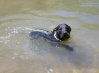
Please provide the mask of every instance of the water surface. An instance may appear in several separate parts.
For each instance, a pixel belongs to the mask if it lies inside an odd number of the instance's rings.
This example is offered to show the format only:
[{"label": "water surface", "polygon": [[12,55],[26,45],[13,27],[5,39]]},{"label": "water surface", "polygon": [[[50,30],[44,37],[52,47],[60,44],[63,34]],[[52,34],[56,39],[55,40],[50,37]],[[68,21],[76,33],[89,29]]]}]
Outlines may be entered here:
[{"label": "water surface", "polygon": [[[99,73],[99,1],[97,0],[47,0],[0,0],[0,73]],[[29,33],[34,29],[39,28],[51,31],[54,28],[59,24],[62,24],[60,23],[65,23],[71,26],[72,30],[71,34],[71,38],[69,41],[63,42],[61,43],[63,43],[70,46],[74,49],[74,51],[70,51],[63,47],[54,46],[52,45],[56,43],[51,43],[51,42],[42,38],[30,41],[29,37]]]}]

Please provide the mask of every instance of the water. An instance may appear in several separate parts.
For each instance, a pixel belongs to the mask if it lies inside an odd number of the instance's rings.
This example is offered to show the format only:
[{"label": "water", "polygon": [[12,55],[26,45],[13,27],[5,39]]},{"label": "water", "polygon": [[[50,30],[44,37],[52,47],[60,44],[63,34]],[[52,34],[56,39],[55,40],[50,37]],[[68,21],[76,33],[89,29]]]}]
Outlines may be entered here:
[{"label": "water", "polygon": [[[5,0],[0,0],[0,73],[99,73],[99,0],[49,0]],[[63,47],[61,47],[53,46],[53,43],[52,43],[47,40],[42,39],[44,38],[33,40],[34,41],[29,40],[29,33],[34,29],[39,28],[51,31],[54,28],[61,23],[65,23],[71,26],[72,30],[71,34],[71,38],[69,41],[63,42],[61,43],[63,43],[72,47],[73,47],[74,51],[70,51]]]}]

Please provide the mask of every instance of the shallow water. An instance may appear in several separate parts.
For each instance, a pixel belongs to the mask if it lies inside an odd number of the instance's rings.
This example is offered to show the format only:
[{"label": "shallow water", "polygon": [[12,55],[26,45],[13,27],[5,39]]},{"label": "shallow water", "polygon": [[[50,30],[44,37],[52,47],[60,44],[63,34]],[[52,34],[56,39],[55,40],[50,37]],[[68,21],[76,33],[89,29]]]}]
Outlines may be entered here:
[{"label": "shallow water", "polygon": [[[0,73],[99,73],[99,0],[49,0],[5,0],[0,0],[0,50]],[[29,33],[34,29],[39,28],[51,31],[51,30],[59,24],[62,24],[60,23],[65,23],[71,26],[72,30],[71,34],[71,38],[69,41],[63,42],[61,42],[72,47],[74,51],[70,51],[63,47],[53,46],[54,43],[49,42],[49,41],[42,38],[34,40],[30,40],[29,37]]]}]

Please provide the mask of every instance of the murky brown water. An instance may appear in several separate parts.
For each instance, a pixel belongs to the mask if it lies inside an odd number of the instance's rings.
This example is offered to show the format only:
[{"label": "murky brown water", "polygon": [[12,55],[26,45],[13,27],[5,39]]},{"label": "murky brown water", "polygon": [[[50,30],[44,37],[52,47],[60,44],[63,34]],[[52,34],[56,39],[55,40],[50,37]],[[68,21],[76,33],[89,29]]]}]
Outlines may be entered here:
[{"label": "murky brown water", "polygon": [[[0,73],[99,73],[99,0],[50,0],[0,0]],[[51,31],[54,27],[61,23],[66,23],[72,27],[71,39],[67,42],[63,42],[73,47],[75,51],[69,51],[65,49],[66,48],[52,46],[48,41],[42,39],[38,39],[33,41],[29,40],[29,32],[36,28],[39,28]]]}]

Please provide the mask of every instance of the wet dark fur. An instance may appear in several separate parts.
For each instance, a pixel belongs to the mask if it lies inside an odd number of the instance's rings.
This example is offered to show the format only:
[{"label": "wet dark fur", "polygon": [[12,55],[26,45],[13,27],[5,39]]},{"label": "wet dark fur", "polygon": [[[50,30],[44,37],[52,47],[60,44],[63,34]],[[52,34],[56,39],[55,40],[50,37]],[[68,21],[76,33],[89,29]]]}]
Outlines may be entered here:
[{"label": "wet dark fur", "polygon": [[[56,28],[55,27],[53,31],[50,31],[42,30],[47,32],[45,33],[41,31],[34,31],[30,33],[30,36],[34,37],[33,36],[35,37],[36,35],[36,39],[38,37],[45,37],[45,38],[50,40],[53,41],[64,41],[70,38],[71,27],[66,24],[62,24],[58,25]],[[54,37],[55,32],[56,34]],[[57,39],[55,37],[56,35]]]},{"label": "wet dark fur", "polygon": [[70,38],[71,27],[66,24],[61,24],[59,25],[54,29],[52,33],[54,34],[56,31],[56,34],[57,38],[61,40],[62,41],[64,41]]},{"label": "wet dark fur", "polygon": [[66,24],[62,24],[58,25],[55,29],[54,27],[53,31],[49,31],[43,30],[44,31],[47,33],[42,32],[42,30],[40,31],[32,31],[30,34],[30,38],[32,39],[36,39],[42,37],[43,37],[53,42],[57,42],[58,45],[61,46],[66,47],[68,49],[69,47],[69,50],[73,50],[74,49],[70,47],[70,46],[59,43],[58,42],[68,40],[70,37],[71,27]]}]

